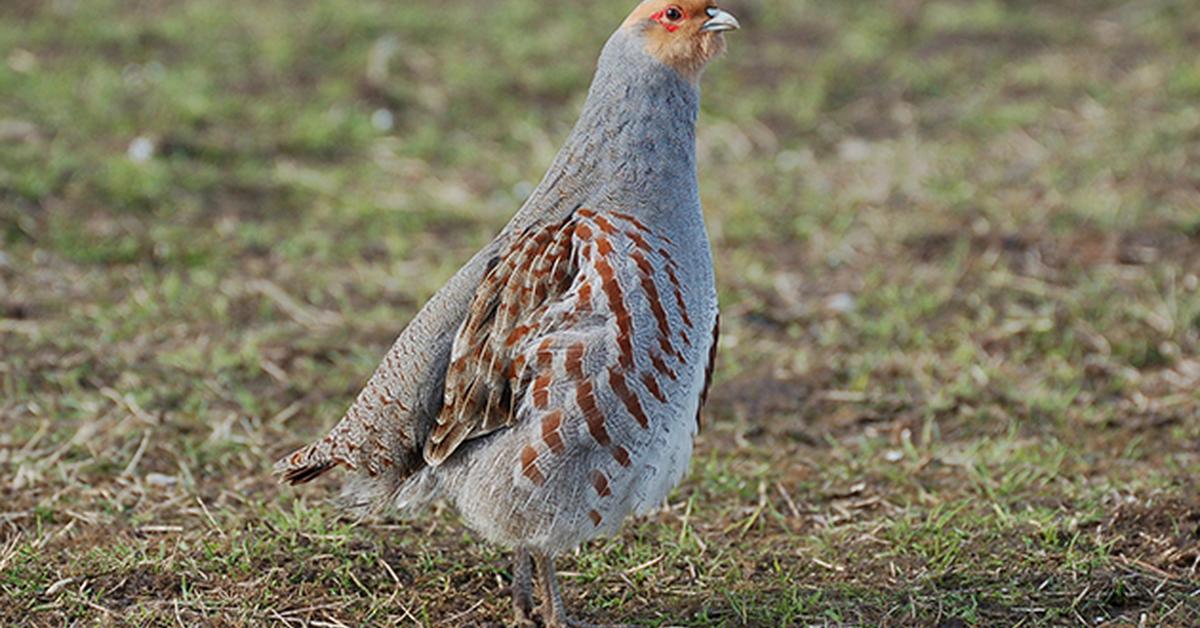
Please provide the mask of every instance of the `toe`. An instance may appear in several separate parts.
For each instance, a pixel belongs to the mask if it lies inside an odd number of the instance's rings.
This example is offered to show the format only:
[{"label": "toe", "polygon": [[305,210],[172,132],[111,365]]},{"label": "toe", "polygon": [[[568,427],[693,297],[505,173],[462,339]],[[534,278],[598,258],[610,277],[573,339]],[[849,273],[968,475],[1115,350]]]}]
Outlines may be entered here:
[{"label": "toe", "polygon": [[534,619],[534,611],[532,607],[532,601],[528,599],[514,602],[514,626],[517,628],[535,628],[537,624]]}]

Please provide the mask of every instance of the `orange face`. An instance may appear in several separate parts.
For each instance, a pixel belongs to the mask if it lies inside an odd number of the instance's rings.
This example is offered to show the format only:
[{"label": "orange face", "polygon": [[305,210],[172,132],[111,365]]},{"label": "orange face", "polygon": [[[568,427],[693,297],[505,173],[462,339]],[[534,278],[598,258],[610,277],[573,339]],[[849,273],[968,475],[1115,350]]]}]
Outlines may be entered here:
[{"label": "orange face", "polygon": [[639,5],[624,23],[624,28],[639,29],[645,37],[647,52],[691,79],[696,78],[707,62],[722,52],[725,46],[723,32],[739,28],[737,20],[730,14],[717,8],[715,0],[647,0]]}]

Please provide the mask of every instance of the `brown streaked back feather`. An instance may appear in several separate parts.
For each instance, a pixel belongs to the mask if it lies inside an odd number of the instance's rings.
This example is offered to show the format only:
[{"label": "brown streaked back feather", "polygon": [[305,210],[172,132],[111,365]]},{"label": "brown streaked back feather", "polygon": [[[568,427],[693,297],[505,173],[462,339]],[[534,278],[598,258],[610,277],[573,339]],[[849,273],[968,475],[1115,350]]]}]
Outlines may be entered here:
[{"label": "brown streaked back feather", "polygon": [[[606,415],[615,412],[600,407],[600,398],[611,399],[640,430],[650,429],[649,408],[658,408],[683,387],[676,374],[688,361],[690,321],[668,247],[673,245],[668,237],[652,232],[634,216],[617,212],[600,213],[582,207],[562,221],[527,230],[492,261],[457,334],[445,381],[444,403],[424,448],[426,462],[435,466],[448,459],[462,443],[516,423],[524,402],[530,415],[547,422],[545,445],[552,453],[562,448],[554,412],[564,407],[575,410],[597,442],[623,460],[622,448],[609,441]],[[569,334],[599,323],[606,329],[604,340],[585,341]],[[638,328],[655,340],[647,347],[634,346]]]},{"label": "brown streaked back feather", "polygon": [[465,440],[486,434],[511,424],[515,419],[514,389],[520,386],[521,371],[519,357],[529,338],[538,336],[548,321],[544,320],[547,304],[556,301],[569,289],[576,272],[571,245],[574,223],[571,216],[562,221],[528,228],[503,251],[489,262],[489,270],[476,292],[466,317],[456,335],[445,383],[444,403],[425,446],[425,459],[430,464],[440,464]]}]

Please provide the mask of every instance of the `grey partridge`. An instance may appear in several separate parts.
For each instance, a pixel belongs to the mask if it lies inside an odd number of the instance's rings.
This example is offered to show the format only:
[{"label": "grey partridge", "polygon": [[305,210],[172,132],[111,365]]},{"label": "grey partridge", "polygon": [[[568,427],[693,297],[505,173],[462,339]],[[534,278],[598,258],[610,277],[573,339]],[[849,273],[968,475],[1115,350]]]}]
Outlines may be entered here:
[{"label": "grey partridge", "polygon": [[404,330],[347,413],[326,437],[282,459],[275,468],[288,483],[306,483],[337,465],[355,471],[345,489],[346,502],[355,512],[389,506],[411,510],[440,497],[449,501],[469,527],[488,540],[515,550],[513,601],[518,623],[532,622],[531,558],[541,585],[541,619],[548,626],[570,625],[555,579],[553,558],[598,535],[615,532],[628,514],[645,512],[662,503],[688,466],[717,346],[718,313],[712,258],[698,194],[694,128],[699,109],[698,81],[705,65],[725,48],[723,33],[740,26],[733,16],[705,0],[651,0],[641,3],[605,44],[581,117],[541,183],[507,226],[440,289]]}]

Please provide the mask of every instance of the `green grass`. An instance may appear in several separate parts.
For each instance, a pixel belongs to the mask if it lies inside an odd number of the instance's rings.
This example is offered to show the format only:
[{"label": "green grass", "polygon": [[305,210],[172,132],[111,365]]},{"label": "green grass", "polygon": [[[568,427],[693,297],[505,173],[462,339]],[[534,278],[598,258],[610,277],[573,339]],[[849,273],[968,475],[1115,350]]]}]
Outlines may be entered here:
[{"label": "green grass", "polygon": [[[1024,2],[924,0],[887,2],[729,0],[744,26],[706,76],[699,139],[700,176],[725,316],[716,381],[691,473],[665,509],[560,561],[569,605],[585,619],[667,625],[1200,625],[1200,224],[1200,5],[1185,0]],[[415,520],[343,521],[329,505],[337,478],[301,490],[281,489],[270,475],[270,462],[333,424],[416,308],[507,220],[540,176],[576,117],[598,49],[629,8],[627,3],[288,1],[15,2],[0,5],[0,561],[0,623],[227,623],[464,624],[507,620],[507,556],[471,537],[443,507]]]}]

